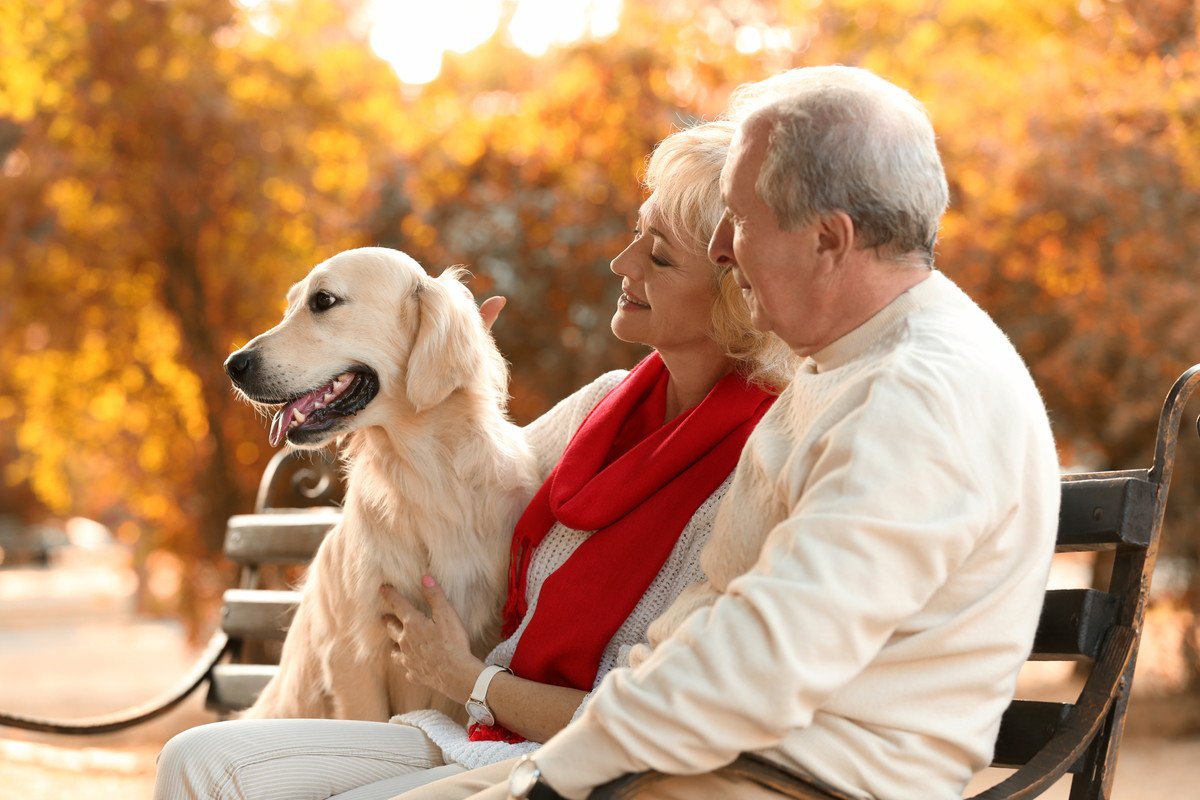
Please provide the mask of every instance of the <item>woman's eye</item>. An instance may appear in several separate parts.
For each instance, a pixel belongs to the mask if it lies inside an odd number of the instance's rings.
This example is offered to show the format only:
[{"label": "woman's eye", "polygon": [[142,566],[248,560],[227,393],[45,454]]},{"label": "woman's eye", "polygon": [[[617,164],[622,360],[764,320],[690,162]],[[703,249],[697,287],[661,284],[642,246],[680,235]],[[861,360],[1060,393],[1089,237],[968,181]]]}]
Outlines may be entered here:
[{"label": "woman's eye", "polygon": [[651,255],[651,260],[655,265],[663,267],[668,267],[673,266],[669,261],[656,254],[652,252]]},{"label": "woman's eye", "polygon": [[308,304],[311,311],[318,313],[325,311],[332,307],[338,302],[338,298],[329,292],[323,290],[317,292],[310,297]]}]

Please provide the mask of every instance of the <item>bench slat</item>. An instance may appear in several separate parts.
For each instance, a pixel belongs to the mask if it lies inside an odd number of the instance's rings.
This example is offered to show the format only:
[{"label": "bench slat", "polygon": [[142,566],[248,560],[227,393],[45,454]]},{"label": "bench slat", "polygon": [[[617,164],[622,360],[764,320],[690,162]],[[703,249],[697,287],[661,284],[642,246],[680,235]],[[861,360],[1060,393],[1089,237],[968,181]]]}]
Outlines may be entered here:
[{"label": "bench slat", "polygon": [[1049,740],[1074,706],[1070,704],[1042,701],[1014,700],[1003,715],[992,761],[992,767],[1016,768],[1026,764]]},{"label": "bench slat", "polygon": [[242,710],[249,707],[276,672],[278,668],[272,665],[240,664],[218,664],[213,668],[206,703],[209,709],[225,713]]},{"label": "bench slat", "polygon": [[1036,661],[1095,659],[1105,634],[1116,619],[1118,598],[1112,594],[1092,589],[1048,590],[1040,617],[1030,659]]},{"label": "bench slat", "polygon": [[316,509],[274,511],[255,514],[235,515],[228,521],[225,545],[225,555],[238,564],[290,563],[304,563],[310,560],[329,530],[341,520],[340,509],[329,507]]},{"label": "bench slat", "polygon": [[1093,551],[1119,548],[1145,549],[1148,545],[1154,519],[1155,505],[1155,489],[1152,483],[1137,477],[1075,479],[1062,482],[1062,502],[1060,508],[1057,547],[1057,552]]},{"label": "bench slat", "polygon": [[282,640],[285,636],[300,599],[300,592],[282,591],[231,589],[223,593],[222,628],[229,637],[240,637],[270,640]]}]

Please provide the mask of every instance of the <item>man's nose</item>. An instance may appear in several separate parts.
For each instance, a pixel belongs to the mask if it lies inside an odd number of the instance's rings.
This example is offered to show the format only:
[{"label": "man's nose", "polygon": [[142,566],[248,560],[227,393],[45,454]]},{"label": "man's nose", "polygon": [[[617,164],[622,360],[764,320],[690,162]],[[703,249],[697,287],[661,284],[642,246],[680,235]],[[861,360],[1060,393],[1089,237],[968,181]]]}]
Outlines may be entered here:
[{"label": "man's nose", "polygon": [[224,369],[235,384],[240,384],[250,376],[256,368],[259,360],[256,352],[248,348],[243,348],[230,355],[224,363]]},{"label": "man's nose", "polygon": [[732,227],[729,222],[727,215],[723,215],[713,233],[708,246],[708,257],[716,266],[729,267],[735,265],[732,247]]}]

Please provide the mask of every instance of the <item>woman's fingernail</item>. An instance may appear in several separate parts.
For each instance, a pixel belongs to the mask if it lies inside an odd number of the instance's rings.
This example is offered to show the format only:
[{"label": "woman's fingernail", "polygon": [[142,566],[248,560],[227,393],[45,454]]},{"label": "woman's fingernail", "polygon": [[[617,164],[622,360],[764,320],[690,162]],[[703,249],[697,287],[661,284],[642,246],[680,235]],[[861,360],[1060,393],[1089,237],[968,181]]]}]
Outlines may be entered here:
[{"label": "woman's fingernail", "polygon": [[433,577],[428,575],[424,575],[422,579],[422,584],[427,587],[435,587],[436,583]]}]

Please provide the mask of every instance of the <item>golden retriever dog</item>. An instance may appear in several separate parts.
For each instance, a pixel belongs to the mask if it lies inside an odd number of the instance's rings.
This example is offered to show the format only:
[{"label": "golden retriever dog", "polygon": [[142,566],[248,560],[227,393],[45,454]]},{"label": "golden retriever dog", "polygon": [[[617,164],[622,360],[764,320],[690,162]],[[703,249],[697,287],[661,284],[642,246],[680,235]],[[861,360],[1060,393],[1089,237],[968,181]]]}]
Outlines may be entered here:
[{"label": "golden retriever dog", "polygon": [[244,716],[252,718],[298,717],[385,720],[394,713],[432,707],[462,718],[462,709],[431,690],[409,683],[394,662],[381,615],[380,584],[390,583],[424,609],[418,582],[425,573],[435,576],[463,620],[477,654],[483,655],[497,642],[513,525],[534,492],[533,462],[520,430],[506,418],[508,375],[506,365],[461,279],[464,272],[453,267],[434,279],[406,254],[381,247],[345,251],[320,264],[288,292],[288,306],[282,322],[231,355],[224,365],[237,390],[260,409],[273,410],[270,443],[317,449],[339,438],[347,481],[342,520],[324,539],[304,579],[300,603],[284,643],[279,670]]}]

